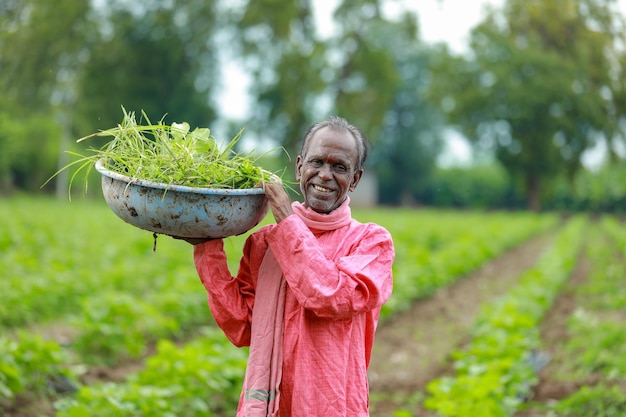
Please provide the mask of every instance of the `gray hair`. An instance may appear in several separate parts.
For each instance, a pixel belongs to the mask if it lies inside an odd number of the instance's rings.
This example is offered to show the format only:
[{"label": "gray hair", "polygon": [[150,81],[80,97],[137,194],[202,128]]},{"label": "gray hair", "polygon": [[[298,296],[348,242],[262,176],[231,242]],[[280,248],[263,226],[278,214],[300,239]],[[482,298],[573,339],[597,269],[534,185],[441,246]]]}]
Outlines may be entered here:
[{"label": "gray hair", "polygon": [[355,126],[351,124],[345,119],[338,116],[331,116],[324,120],[315,123],[309,127],[304,136],[300,152],[300,156],[304,156],[307,146],[311,138],[321,129],[327,127],[338,132],[347,132],[351,134],[356,141],[358,158],[357,158],[355,171],[358,171],[362,169],[368,154],[369,141],[361,130]]}]

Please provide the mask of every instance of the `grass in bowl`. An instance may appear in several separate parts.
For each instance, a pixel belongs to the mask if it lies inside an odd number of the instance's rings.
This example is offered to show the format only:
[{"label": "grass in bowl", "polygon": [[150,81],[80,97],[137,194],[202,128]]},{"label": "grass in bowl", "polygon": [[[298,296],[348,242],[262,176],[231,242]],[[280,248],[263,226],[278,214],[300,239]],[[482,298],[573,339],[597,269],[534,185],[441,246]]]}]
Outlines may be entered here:
[{"label": "grass in bowl", "polygon": [[241,137],[243,129],[224,146],[220,147],[207,128],[196,128],[192,131],[188,122],[165,124],[163,118],[156,124],[151,123],[146,114],[142,111],[142,118],[137,122],[134,112],[128,112],[123,108],[124,117],[121,123],[116,127],[88,135],[77,140],[79,142],[95,137],[109,136],[113,139],[100,148],[89,148],[92,154],[87,156],[73,152],[69,153],[79,158],[57,171],[43,186],[62,171],[72,167],[78,167],[70,178],[69,185],[70,190],[78,173],[85,170],[85,188],[87,175],[99,159],[106,161],[106,169],[132,178],[171,185],[181,185],[195,187],[225,189],[243,189],[252,188],[261,183],[276,180],[277,175],[258,166],[257,162],[258,158],[252,155],[243,155],[235,151],[235,146]]}]

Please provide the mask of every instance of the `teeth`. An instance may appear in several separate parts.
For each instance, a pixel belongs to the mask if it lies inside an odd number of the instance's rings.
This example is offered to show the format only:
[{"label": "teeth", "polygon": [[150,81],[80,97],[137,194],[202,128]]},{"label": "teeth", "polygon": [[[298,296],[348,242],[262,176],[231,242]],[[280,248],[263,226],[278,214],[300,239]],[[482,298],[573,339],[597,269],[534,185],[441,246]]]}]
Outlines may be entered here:
[{"label": "teeth", "polygon": [[330,192],[333,190],[317,185],[312,186],[318,191],[323,192]]}]

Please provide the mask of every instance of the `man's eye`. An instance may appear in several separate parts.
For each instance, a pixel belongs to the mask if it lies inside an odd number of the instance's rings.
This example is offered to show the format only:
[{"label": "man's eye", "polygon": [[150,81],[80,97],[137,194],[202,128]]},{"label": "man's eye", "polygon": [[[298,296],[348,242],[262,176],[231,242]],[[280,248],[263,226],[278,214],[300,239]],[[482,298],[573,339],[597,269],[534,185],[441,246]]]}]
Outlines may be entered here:
[{"label": "man's eye", "polygon": [[323,164],[321,160],[316,159],[314,160],[310,160],[309,163],[312,166],[317,167],[321,167]]},{"label": "man's eye", "polygon": [[346,167],[344,165],[336,164],[334,167],[334,169],[338,172],[339,172],[343,173],[347,171]]}]

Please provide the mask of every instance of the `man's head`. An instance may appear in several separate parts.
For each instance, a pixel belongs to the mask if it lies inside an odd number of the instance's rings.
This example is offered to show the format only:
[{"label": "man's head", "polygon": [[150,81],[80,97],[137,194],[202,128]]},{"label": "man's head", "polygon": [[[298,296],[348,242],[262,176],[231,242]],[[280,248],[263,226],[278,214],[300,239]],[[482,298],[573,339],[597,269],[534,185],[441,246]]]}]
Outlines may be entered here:
[{"label": "man's head", "polygon": [[334,116],[312,125],[305,134],[300,153],[296,161],[296,178],[300,183],[305,205],[320,213],[328,213],[340,206],[345,200],[349,192],[353,191],[357,185],[363,172],[363,165],[367,157],[367,139],[360,130],[342,118]]}]

